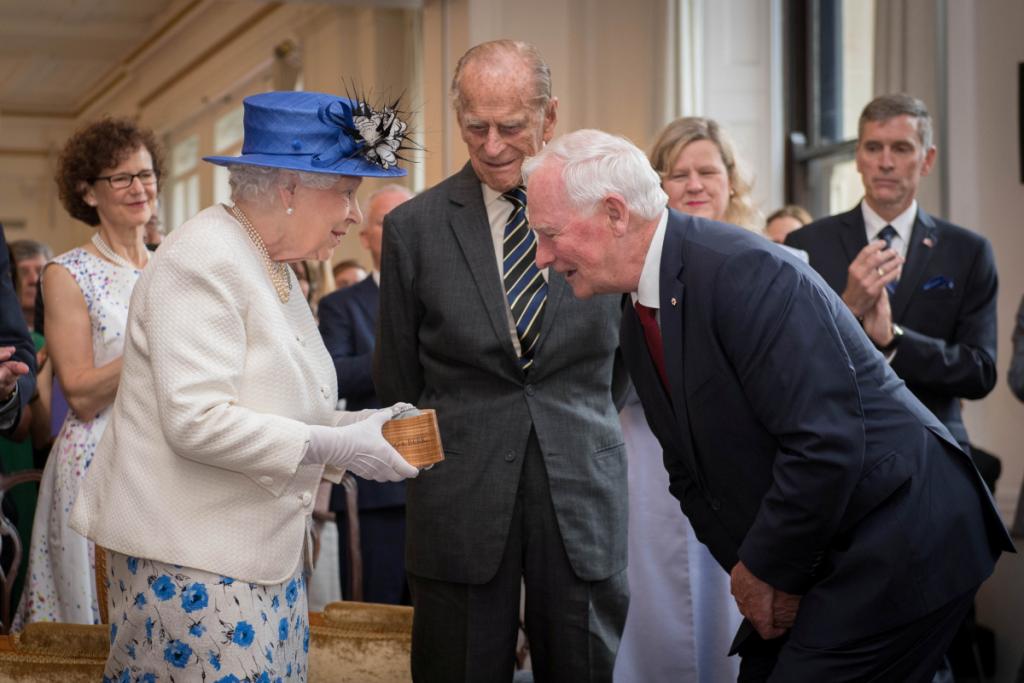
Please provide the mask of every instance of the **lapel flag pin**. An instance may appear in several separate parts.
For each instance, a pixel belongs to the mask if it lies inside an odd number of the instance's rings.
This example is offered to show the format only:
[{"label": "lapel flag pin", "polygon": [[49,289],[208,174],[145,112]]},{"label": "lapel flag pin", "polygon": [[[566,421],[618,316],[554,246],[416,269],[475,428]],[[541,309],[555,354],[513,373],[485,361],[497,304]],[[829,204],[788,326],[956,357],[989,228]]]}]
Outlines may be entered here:
[{"label": "lapel flag pin", "polygon": [[675,297],[672,297],[670,300],[671,305],[674,307],[677,305],[678,301]]},{"label": "lapel flag pin", "polygon": [[922,241],[922,242],[926,247],[931,248],[934,246],[934,242],[931,237],[925,237]]}]

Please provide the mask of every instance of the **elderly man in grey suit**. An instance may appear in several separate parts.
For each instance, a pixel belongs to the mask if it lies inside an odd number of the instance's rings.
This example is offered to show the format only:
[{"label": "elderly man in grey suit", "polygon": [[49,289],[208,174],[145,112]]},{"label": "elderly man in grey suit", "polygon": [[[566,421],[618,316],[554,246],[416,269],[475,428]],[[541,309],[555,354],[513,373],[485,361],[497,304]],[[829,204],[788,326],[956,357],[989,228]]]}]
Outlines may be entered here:
[{"label": "elderly man in grey suit", "polygon": [[407,567],[414,606],[412,672],[417,681],[506,681],[512,678],[522,582],[526,591],[525,623],[536,681],[609,681],[628,604],[626,577],[626,462],[615,405],[626,384],[615,360],[620,309],[618,296],[577,301],[563,275],[536,269],[534,238],[527,225],[520,164],[553,136],[558,101],[550,95],[550,71],[533,45],[498,40],[473,47],[458,62],[452,86],[453,103],[471,161],[458,173],[394,210],[385,220],[375,379],[382,401],[403,400],[437,411],[446,459],[423,473],[407,489]]}]

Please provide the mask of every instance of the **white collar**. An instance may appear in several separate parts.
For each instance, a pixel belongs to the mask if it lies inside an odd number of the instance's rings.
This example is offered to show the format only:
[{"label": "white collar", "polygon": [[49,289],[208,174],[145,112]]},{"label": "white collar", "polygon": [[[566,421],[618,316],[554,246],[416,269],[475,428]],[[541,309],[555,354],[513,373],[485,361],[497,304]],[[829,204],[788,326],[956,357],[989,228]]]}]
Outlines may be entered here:
[{"label": "white collar", "polygon": [[639,301],[642,305],[655,309],[660,308],[660,275],[663,247],[666,234],[669,211],[665,209],[660,218],[647,252],[636,292],[631,294],[633,303]]},{"label": "white collar", "polygon": [[493,189],[486,184],[481,182],[480,184],[482,189],[483,198],[485,206],[490,207],[494,202],[499,201],[505,202],[509,205],[513,205],[511,201],[503,196],[503,193]]},{"label": "white collar", "polygon": [[866,201],[861,201],[861,206],[868,242],[877,239],[878,232],[887,225],[892,225],[901,239],[904,245],[909,245],[915,220],[917,216],[918,206],[916,198],[908,208],[897,216],[891,221],[887,221],[871,208]]}]

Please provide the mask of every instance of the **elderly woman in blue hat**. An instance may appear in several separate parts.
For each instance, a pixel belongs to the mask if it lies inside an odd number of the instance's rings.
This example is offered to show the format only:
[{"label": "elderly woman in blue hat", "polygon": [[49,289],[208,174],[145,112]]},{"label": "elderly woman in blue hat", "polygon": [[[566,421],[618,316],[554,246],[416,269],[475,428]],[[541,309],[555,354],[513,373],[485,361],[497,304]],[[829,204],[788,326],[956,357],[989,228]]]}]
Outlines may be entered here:
[{"label": "elderly woman in blue hat", "polygon": [[363,178],[405,175],[395,164],[406,127],[391,108],[373,112],[365,103],[320,93],[272,92],[245,99],[245,139],[241,156],[206,158],[229,169],[233,205],[208,207],[168,236],[135,287],[127,328],[122,379],[109,424],[75,503],[70,525],[107,550],[106,582],[111,645],[104,680],[306,681],[309,634],[304,571],[310,552],[309,526],[316,489],[322,477],[337,481],[345,469],[377,481],[396,481],[418,473],[382,438],[381,427],[395,408],[352,413],[335,410],[337,388],[334,367],[287,261],[327,258],[349,227],[362,219],[354,194]]}]

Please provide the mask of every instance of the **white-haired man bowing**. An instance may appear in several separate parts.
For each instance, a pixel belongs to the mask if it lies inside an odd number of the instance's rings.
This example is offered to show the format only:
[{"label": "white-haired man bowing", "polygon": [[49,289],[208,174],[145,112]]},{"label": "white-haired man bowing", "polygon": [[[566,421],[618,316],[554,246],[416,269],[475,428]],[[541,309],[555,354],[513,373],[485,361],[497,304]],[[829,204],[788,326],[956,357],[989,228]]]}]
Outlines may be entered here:
[{"label": "white-haired man bowing", "polygon": [[524,166],[539,265],[564,274],[578,297],[614,292],[631,292],[633,306],[623,314],[620,345],[649,421],[663,448],[671,488],[701,539],[731,576],[733,593],[754,634],[735,643],[743,658],[740,680],[929,680],[981,582],[989,575],[1000,552],[1013,548],[989,495],[970,460],[942,424],[904,387],[839,298],[813,270],[776,246],[742,229],[668,210],[658,180],[641,151],[627,141],[592,129],[557,138]]}]

